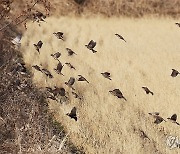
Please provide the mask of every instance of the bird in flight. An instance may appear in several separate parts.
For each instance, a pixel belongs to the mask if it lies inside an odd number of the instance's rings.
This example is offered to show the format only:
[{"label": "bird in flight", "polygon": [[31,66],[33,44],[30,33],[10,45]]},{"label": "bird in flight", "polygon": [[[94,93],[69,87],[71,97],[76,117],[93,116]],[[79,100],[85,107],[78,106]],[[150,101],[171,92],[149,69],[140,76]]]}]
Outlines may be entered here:
[{"label": "bird in flight", "polygon": [[[37,11],[36,13],[33,13],[33,22],[37,21],[35,22],[39,23],[40,21],[45,22],[45,20],[43,20],[47,17],[41,12]],[[39,25],[40,27],[40,24]]]},{"label": "bird in flight", "polygon": [[115,35],[120,39],[126,42],[126,41],[121,35],[116,33]]},{"label": "bird in flight", "polygon": [[180,74],[179,71],[178,71],[174,69],[172,69],[172,71],[171,76],[174,77],[175,77]]},{"label": "bird in flight", "polygon": [[68,62],[64,63],[70,68],[76,70],[74,66],[70,63],[66,63]]},{"label": "bird in flight", "polygon": [[35,65],[31,66],[38,71],[42,72],[41,68],[39,67],[41,66]]},{"label": "bird in flight", "polygon": [[105,72],[100,74],[104,75],[102,76],[110,80],[113,80],[109,77],[111,77],[111,74],[109,72]]},{"label": "bird in flight", "polygon": [[45,69],[42,69],[42,71],[47,77],[52,78],[53,78],[53,77],[49,70]]},{"label": "bird in flight", "polygon": [[68,52],[68,56],[71,56],[75,54],[76,55],[77,55],[72,49],[68,48],[66,48],[67,52]]},{"label": "bird in flight", "polygon": [[122,93],[119,89],[115,89],[111,91],[108,91],[113,95],[119,98],[123,98],[126,102],[127,101],[125,97],[124,97]]},{"label": "bird in flight", "polygon": [[60,52],[56,52],[56,53],[50,55],[54,58],[54,59],[60,61],[58,59],[61,55],[61,53]]},{"label": "bird in flight", "polygon": [[67,113],[66,115],[75,120],[76,122],[77,120],[77,113],[76,115],[77,110],[76,107],[73,107],[73,108],[70,113]]},{"label": "bird in flight", "polygon": [[40,42],[39,40],[37,44],[33,44],[35,48],[38,52],[40,55],[40,50],[43,44],[43,43],[40,39]]},{"label": "bird in flight", "polygon": [[54,70],[59,74],[63,75],[64,76],[61,72],[64,65],[61,65],[63,64],[59,61],[58,65],[57,66]]},{"label": "bird in flight", "polygon": [[180,125],[178,122],[176,122],[177,118],[177,114],[173,114],[170,118],[166,118],[172,121],[170,122],[176,123],[178,125]]},{"label": "bird in flight", "polygon": [[78,81],[87,81],[85,82],[89,83],[86,78],[81,75],[78,75],[79,79],[78,77]]},{"label": "bird in flight", "polygon": [[180,23],[174,23],[179,27],[180,27]]},{"label": "bird in flight", "polygon": [[164,121],[166,122],[160,115],[159,117],[159,112],[155,112],[153,113],[147,113],[150,115],[154,117],[155,119],[154,123],[157,124],[159,124]]},{"label": "bird in flight", "polygon": [[75,82],[75,78],[74,77],[70,77],[70,78],[67,83],[66,81],[65,84],[74,90],[76,90],[72,87]]},{"label": "bird in flight", "polygon": [[142,87],[146,93],[147,94],[151,93],[149,94],[154,95],[154,93],[153,92],[149,90],[150,89],[146,87]]},{"label": "bird in flight", "polygon": [[96,47],[96,42],[92,40],[87,44],[89,45],[85,45],[86,47],[94,53],[98,52],[95,50],[94,49],[95,45]]},{"label": "bird in flight", "polygon": [[54,32],[53,34],[59,39],[63,40],[64,42],[64,35],[63,37],[64,33],[62,32]]}]

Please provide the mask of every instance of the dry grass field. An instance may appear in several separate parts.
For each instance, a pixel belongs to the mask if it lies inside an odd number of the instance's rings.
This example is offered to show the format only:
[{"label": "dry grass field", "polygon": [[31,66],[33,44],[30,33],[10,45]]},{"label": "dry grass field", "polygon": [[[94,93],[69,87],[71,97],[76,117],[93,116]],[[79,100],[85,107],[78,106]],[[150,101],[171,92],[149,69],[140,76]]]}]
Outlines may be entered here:
[{"label": "dry grass field", "polygon": [[[180,95],[180,76],[173,78],[170,76],[172,68],[180,70],[180,28],[174,24],[177,20],[166,18],[144,18],[140,19],[124,18],[107,18],[100,16],[92,18],[79,17],[60,17],[59,18],[51,17],[47,18],[46,23],[42,23],[40,27],[35,23],[29,22],[27,31],[23,34],[21,50],[26,64],[33,72],[33,81],[42,91],[47,86],[54,87],[52,86],[64,87],[68,93],[69,100],[61,104],[54,101],[49,100],[49,105],[50,111],[54,113],[56,119],[64,125],[73,143],[77,146],[83,148],[86,153],[94,154],[99,153],[129,154],[134,153],[141,154],[149,154],[156,153],[161,154],[178,153],[179,149],[170,150],[166,143],[167,136],[171,135],[180,137],[180,127],[168,121],[157,125],[153,123],[154,119],[147,113],[152,112],[159,112],[162,117],[166,118],[175,113],[180,117],[180,109],[179,105]],[[64,84],[71,76],[77,78],[78,73],[83,75],[90,83],[76,81],[74,87],[77,93],[84,98],[81,100],[75,99],[71,94],[71,89]],[[58,75],[53,69],[57,66],[57,62],[49,55],[58,51],[62,53],[60,60],[62,63],[69,62],[75,66],[76,70],[71,70],[65,65],[62,72],[65,76]],[[50,79],[46,78],[45,75],[32,69],[31,66],[36,64],[49,70],[55,78]],[[127,101],[112,96],[108,91],[119,88],[123,93]],[[96,51],[95,55],[84,46],[92,39],[97,42]],[[77,107],[77,122],[66,115],[74,106]],[[59,40],[52,34],[58,31],[64,31],[65,41]],[[39,42],[37,41],[42,40],[44,44],[40,50],[40,55],[35,49],[33,44]],[[103,78],[100,72],[109,71],[112,75],[112,81]],[[154,93],[154,95],[148,95],[143,91],[142,86],[148,86]],[[67,55],[65,48],[70,48],[78,54],[71,57]],[[114,33],[119,33],[126,39],[126,43],[115,36]],[[148,136],[144,138],[143,132]],[[180,118],[176,121],[180,122]]]}]

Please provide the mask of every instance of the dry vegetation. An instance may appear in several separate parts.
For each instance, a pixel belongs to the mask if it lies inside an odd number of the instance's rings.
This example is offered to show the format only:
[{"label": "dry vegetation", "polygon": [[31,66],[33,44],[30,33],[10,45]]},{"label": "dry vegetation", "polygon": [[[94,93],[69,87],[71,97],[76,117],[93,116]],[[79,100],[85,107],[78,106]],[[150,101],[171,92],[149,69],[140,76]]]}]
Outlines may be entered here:
[{"label": "dry vegetation", "polygon": [[[148,1],[142,0],[83,0],[65,0],[61,1],[55,0],[51,1],[51,6],[47,0],[40,0],[31,10],[27,10],[33,3],[17,0],[12,2],[9,8],[4,9],[1,5],[0,42],[0,139],[0,153],[84,153],[76,148],[81,149],[87,153],[140,153],[144,154],[159,153],[177,153],[178,149],[171,150],[167,147],[165,142],[168,135],[180,136],[179,127],[169,122],[163,123],[160,125],[155,125],[152,118],[148,116],[147,112],[159,111],[164,118],[168,117],[175,113],[180,113],[179,102],[179,90],[176,86],[180,83],[178,77],[174,79],[170,77],[171,67],[180,70],[179,66],[180,64],[178,59],[180,47],[178,40],[180,40],[179,29],[175,24],[176,20],[165,18],[152,18],[136,19],[124,18],[124,16],[133,17],[139,17],[151,15],[175,17],[178,19],[180,14],[180,1],[176,0],[152,0]],[[52,86],[65,87],[70,99],[61,104],[54,101],[45,100],[45,86]],[[90,82],[90,84],[82,83],[75,83],[75,89],[84,98],[81,100],[76,99],[70,94],[71,90],[64,85],[64,82],[68,80],[70,76],[77,77],[78,73],[84,75]],[[58,63],[49,55],[59,50],[62,54],[61,59],[61,63],[70,62],[77,68],[77,71],[73,71],[66,67],[63,70],[64,77],[56,74],[53,70]],[[20,25],[32,19],[32,11],[39,10],[48,16],[47,23],[43,23],[39,27],[37,23],[27,22],[27,31]],[[21,51],[21,55],[10,43],[10,38],[15,36],[21,31],[23,35]],[[36,64],[41,65],[51,71],[54,77],[53,79],[48,79],[41,73],[31,70],[31,66]],[[128,101],[118,100],[107,92],[115,88],[120,88],[124,94]],[[27,74],[12,73],[13,68],[16,68],[18,61],[25,61],[27,69]],[[97,40],[97,54],[90,53],[84,46],[91,39]],[[78,108],[78,121],[76,122],[65,115],[75,106]],[[51,34],[57,31],[63,31],[67,40],[63,43]],[[44,42],[40,56],[31,44],[37,43],[40,39]],[[104,71],[110,71],[112,74],[112,82],[102,78],[100,73]],[[156,94],[154,96],[146,95],[140,87],[147,86]],[[66,47],[72,48],[78,55],[71,58],[67,56]],[[127,40],[127,44],[117,39],[113,33],[121,33]],[[112,18],[106,18],[98,16],[94,19],[86,16],[96,15],[98,13]],[[120,21],[118,16],[123,16]],[[78,18],[73,16],[78,14]],[[142,134],[146,133],[147,137]]]}]

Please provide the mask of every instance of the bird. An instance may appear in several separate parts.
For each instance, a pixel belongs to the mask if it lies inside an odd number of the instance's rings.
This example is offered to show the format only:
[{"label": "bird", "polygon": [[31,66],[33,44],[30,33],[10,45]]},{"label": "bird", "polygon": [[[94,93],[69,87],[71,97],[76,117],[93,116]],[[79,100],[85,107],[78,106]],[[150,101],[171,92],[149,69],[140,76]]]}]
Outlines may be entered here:
[{"label": "bird", "polygon": [[179,27],[180,27],[180,23],[174,23]]},{"label": "bird", "polygon": [[119,89],[115,89],[111,91],[108,91],[113,95],[119,97],[117,98],[122,98],[126,101],[127,101],[125,97],[124,97],[122,93]]},{"label": "bird", "polygon": [[87,81],[85,82],[89,83],[86,78],[81,75],[78,75],[79,79],[78,77],[78,81]]},{"label": "bird", "polygon": [[95,45],[96,47],[96,42],[92,40],[87,44],[89,45],[85,45],[86,47],[94,53],[98,52],[95,50],[94,49]]},{"label": "bird", "polygon": [[52,78],[53,78],[52,74],[50,73],[51,72],[46,69],[42,69],[42,71],[47,77]]},{"label": "bird", "polygon": [[115,35],[120,39],[126,42],[126,41],[121,35],[116,33]]},{"label": "bird", "polygon": [[40,42],[39,40],[37,44],[33,44],[35,48],[38,52],[40,55],[40,48],[42,47],[43,43],[40,39]]},{"label": "bird", "polygon": [[102,76],[110,80],[113,80],[109,77],[111,77],[111,74],[109,72],[105,72],[100,74],[104,75]]},{"label": "bird", "polygon": [[35,22],[35,21],[39,23],[41,21],[45,22],[45,20],[44,20],[46,17],[42,12],[36,11],[37,12],[32,14],[33,16],[33,22]]},{"label": "bird", "polygon": [[176,123],[177,118],[177,114],[173,114],[170,118],[166,118],[168,119],[172,121],[172,122],[178,124],[176,125],[180,125],[177,121]]},{"label": "bird", "polygon": [[58,59],[61,55],[61,53],[60,52],[56,52],[56,53],[50,55],[54,58],[54,59],[60,61]]},{"label": "bird", "polygon": [[42,72],[41,68],[37,65],[36,65],[31,66],[38,71]]},{"label": "bird", "polygon": [[154,117],[155,119],[154,123],[157,124],[159,124],[164,121],[167,122],[163,119],[165,118],[162,118],[160,115],[159,117],[159,112],[156,112],[152,113],[147,113],[150,115]]},{"label": "bird", "polygon": [[54,95],[55,96],[60,95],[61,96],[65,96],[66,94],[66,93],[65,89],[61,87],[61,88],[54,86],[54,89],[50,90],[52,89],[48,88],[48,91]]},{"label": "bird", "polygon": [[64,42],[64,35],[63,37],[64,33],[62,32],[54,32],[53,34],[59,39],[63,40]]},{"label": "bird", "polygon": [[146,94],[147,94],[151,93],[149,94],[153,95],[155,94],[146,87],[141,87],[145,90]]},{"label": "bird", "polygon": [[64,76],[61,72],[64,65],[61,65],[63,64],[59,61],[58,65],[57,66],[54,70],[59,74],[63,75]]},{"label": "bird", "polygon": [[22,38],[22,35],[17,35],[11,42],[15,45],[20,46],[21,44],[21,42],[20,42]]},{"label": "bird", "polygon": [[65,64],[70,68],[76,70],[74,66],[70,63],[66,62]]},{"label": "bird", "polygon": [[175,77],[180,74],[179,71],[178,71],[174,69],[172,69],[172,71],[171,76],[174,77]]},{"label": "bird", "polygon": [[71,56],[75,54],[76,55],[77,55],[72,49],[68,48],[66,48],[67,52],[68,52],[68,56]]},{"label": "bird", "polygon": [[67,83],[66,81],[65,84],[74,90],[75,90],[72,86],[75,82],[75,78],[74,77],[70,77],[70,78]]},{"label": "bird", "polygon": [[76,115],[77,110],[76,107],[73,107],[71,111],[72,112],[65,114],[68,116],[76,121],[77,121],[77,113]]},{"label": "bird", "polygon": [[77,98],[81,100],[82,99],[76,92],[72,91],[72,95],[76,98]]}]

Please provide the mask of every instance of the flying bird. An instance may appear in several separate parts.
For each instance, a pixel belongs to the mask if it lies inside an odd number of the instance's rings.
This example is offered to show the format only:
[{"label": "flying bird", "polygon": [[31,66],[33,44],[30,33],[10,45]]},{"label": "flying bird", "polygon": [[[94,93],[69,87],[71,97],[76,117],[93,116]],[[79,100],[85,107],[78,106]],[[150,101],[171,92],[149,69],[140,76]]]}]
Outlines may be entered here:
[{"label": "flying bird", "polygon": [[109,72],[105,72],[100,74],[104,75],[102,76],[110,80],[113,80],[109,77],[111,77],[111,74]]},{"label": "flying bird", "polygon": [[75,54],[76,55],[77,55],[72,49],[68,48],[66,48],[67,52],[68,52],[68,56],[71,56]]},{"label": "flying bird", "polygon": [[42,71],[47,77],[52,78],[53,78],[52,74],[50,73],[51,72],[46,69],[42,69]]},{"label": "flying bird", "polygon": [[78,77],[78,81],[87,81],[85,82],[89,83],[86,78],[81,75],[78,75],[79,79]]},{"label": "flying bird", "polygon": [[76,92],[72,91],[72,95],[76,98],[77,98],[81,100],[82,99]]},{"label": "flying bird", "polygon": [[47,17],[41,12],[37,11],[36,13],[33,13],[33,22],[35,22],[35,21],[39,23],[41,21],[45,22],[45,20],[43,20]]},{"label": "flying bird", "polygon": [[64,33],[62,32],[54,32],[53,34],[59,39],[63,40],[64,42],[64,35],[63,37]]},{"label": "flying bird", "polygon": [[67,83],[66,81],[65,84],[74,90],[76,90],[72,87],[75,82],[75,78],[74,77],[70,77],[70,78]]},{"label": "flying bird", "polygon": [[180,23],[174,23],[179,27],[180,27]]},{"label": "flying bird", "polygon": [[95,45],[96,47],[96,42],[92,40],[87,44],[89,45],[85,45],[86,47],[94,53],[98,52],[95,50],[94,49]]},{"label": "flying bird", "polygon": [[150,88],[145,87],[141,87],[145,90],[146,94],[150,94],[149,93],[152,95],[154,95],[154,93],[153,92],[148,89]]},{"label": "flying bird", "polygon": [[57,64],[57,68],[54,69],[57,73],[63,75],[64,76],[61,72],[64,65],[62,65],[62,64],[59,60],[58,66]]},{"label": "flying bird", "polygon": [[73,108],[70,113],[65,114],[68,115],[68,116],[76,121],[77,121],[77,113],[76,115],[77,110],[76,107],[73,107]]},{"label": "flying bird", "polygon": [[179,71],[178,71],[174,69],[172,69],[172,71],[171,76],[174,77],[175,77],[180,74]]},{"label": "flying bird", "polygon": [[43,43],[40,39],[40,42],[39,40],[37,44],[33,44],[35,48],[38,52],[40,55],[40,50],[43,44]]},{"label": "flying bird", "polygon": [[56,52],[56,53],[50,55],[54,58],[54,59],[60,61],[58,59],[61,55],[61,53],[60,52]]},{"label": "flying bird", "polygon": [[116,33],[115,35],[120,39],[126,42],[126,41],[121,35]]},{"label": "flying bird", "polygon": [[177,121],[176,123],[177,118],[177,114],[173,114],[170,118],[166,118],[168,119],[172,121],[172,122],[178,124],[176,125],[180,125]]},{"label": "flying bird", "polygon": [[155,112],[153,113],[147,113],[150,115],[154,117],[155,119],[154,123],[157,124],[159,124],[164,121],[166,122],[160,115],[159,117],[159,112]]},{"label": "flying bird", "polygon": [[124,97],[122,93],[119,89],[115,89],[111,91],[108,91],[113,95],[119,97],[117,98],[122,98],[126,101],[127,101],[125,97]]},{"label": "flying bird", "polygon": [[31,66],[38,71],[42,72],[41,68],[37,65],[36,65]]},{"label": "flying bird", "polygon": [[70,63],[64,63],[70,68],[76,70],[74,66]]}]

